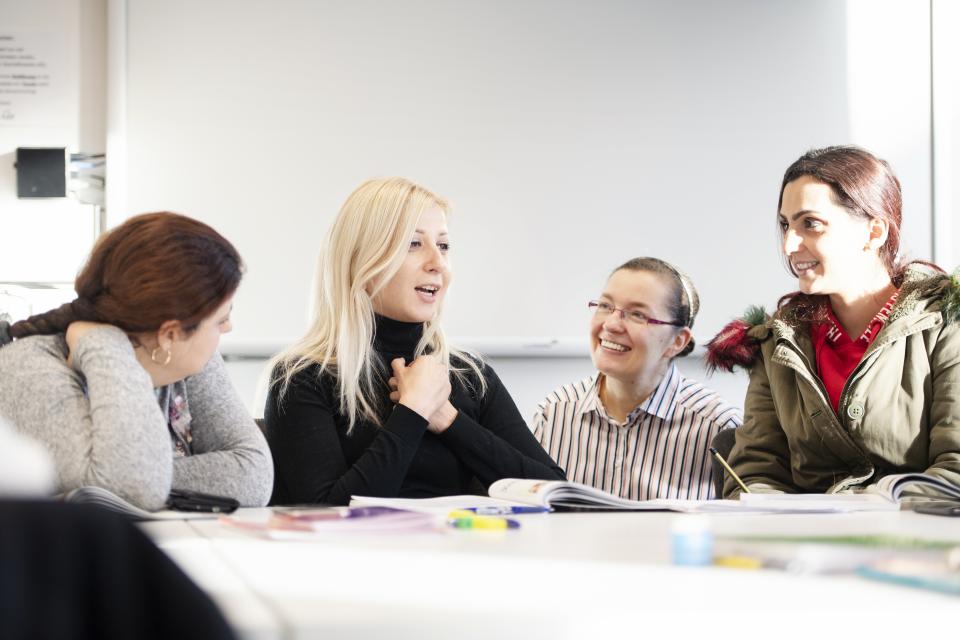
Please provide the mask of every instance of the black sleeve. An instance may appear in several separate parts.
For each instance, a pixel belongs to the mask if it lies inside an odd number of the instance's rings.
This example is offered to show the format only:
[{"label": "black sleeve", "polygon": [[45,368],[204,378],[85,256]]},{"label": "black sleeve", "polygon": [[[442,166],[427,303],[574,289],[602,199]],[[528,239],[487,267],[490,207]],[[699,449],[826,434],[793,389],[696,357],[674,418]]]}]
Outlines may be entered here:
[{"label": "black sleeve", "polygon": [[484,364],[483,372],[489,386],[481,401],[476,421],[461,410],[451,426],[440,435],[443,441],[478,478],[487,487],[495,481],[504,478],[517,478],[565,480],[565,473],[550,457],[534,437],[509,394],[492,368]]},{"label": "black sleeve", "polygon": [[378,429],[369,446],[351,466],[344,453],[336,425],[334,404],[336,400],[332,382],[317,380],[315,368],[298,372],[292,381],[285,395],[280,399],[276,385],[271,389],[265,411],[278,488],[278,498],[287,504],[304,503],[348,504],[352,495],[391,497],[397,496],[426,429],[427,421],[414,411],[402,405],[394,407],[384,426]]},{"label": "black sleeve", "polygon": [[166,553],[157,548],[138,527],[122,517],[95,506],[5,499],[0,505],[0,594],[0,626],[4,640],[32,640],[38,638],[202,638],[210,640],[231,640],[237,638],[210,597],[191,581]]}]

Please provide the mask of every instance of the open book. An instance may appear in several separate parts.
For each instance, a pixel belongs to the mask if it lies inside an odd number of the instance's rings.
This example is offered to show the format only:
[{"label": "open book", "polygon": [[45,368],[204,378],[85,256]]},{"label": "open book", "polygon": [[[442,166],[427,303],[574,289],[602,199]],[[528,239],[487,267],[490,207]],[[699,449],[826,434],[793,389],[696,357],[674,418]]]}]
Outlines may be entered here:
[{"label": "open book", "polygon": [[[939,477],[933,475],[920,473],[908,473],[889,475],[884,477],[867,490],[872,490],[893,502],[899,502],[904,498],[922,497],[940,500],[960,501],[960,488]],[[913,495],[905,496],[906,491]]]},{"label": "open book", "polygon": [[489,496],[461,495],[419,499],[352,496],[350,506],[383,506],[422,512],[445,513],[458,509],[503,508],[530,506],[544,507],[550,509],[588,509],[601,510],[698,512],[703,511],[746,511],[737,501],[719,500],[676,500],[662,499],[643,501],[635,501],[621,498],[596,488],[574,482],[521,479],[502,479],[491,484],[488,490]]},{"label": "open book", "polygon": [[[504,507],[530,505],[555,509],[634,511],[667,511],[691,513],[826,513],[860,511],[894,510],[899,508],[896,500],[902,491],[921,482],[938,486],[944,491],[959,491],[942,481],[922,474],[909,474],[905,476],[889,476],[878,484],[874,492],[858,494],[803,494],[761,493],[741,494],[740,500],[658,499],[639,501],[622,498],[594,487],[574,482],[508,478],[495,481],[488,489],[489,496],[463,495],[421,499],[352,496],[350,506],[382,506],[415,511],[423,511],[441,514],[456,509]],[[896,498],[883,497],[879,491],[891,492]]]},{"label": "open book", "polygon": [[510,502],[564,509],[647,511],[678,511],[685,512],[738,510],[736,501],[715,500],[711,501],[704,500],[658,499],[639,501],[622,498],[594,487],[579,483],[567,481],[552,481],[508,478],[499,480],[490,485],[488,492],[491,497]]},{"label": "open book", "polygon": [[886,476],[857,493],[821,494],[745,493],[740,495],[740,502],[753,506],[770,508],[771,510],[812,509],[819,505],[826,510],[841,511],[882,511],[899,510],[903,501],[910,500],[920,504],[924,501],[937,500],[960,501],[960,488],[936,476],[919,473],[907,473]]}]

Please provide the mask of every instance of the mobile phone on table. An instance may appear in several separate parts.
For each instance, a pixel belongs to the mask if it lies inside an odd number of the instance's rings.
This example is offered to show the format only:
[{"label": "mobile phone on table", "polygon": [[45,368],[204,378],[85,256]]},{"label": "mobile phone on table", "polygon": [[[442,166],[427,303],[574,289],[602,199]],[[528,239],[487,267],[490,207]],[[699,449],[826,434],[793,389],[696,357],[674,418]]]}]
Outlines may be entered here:
[{"label": "mobile phone on table", "polygon": [[168,497],[167,506],[171,510],[219,513],[230,513],[234,511],[240,506],[238,500],[228,497],[184,490],[172,490]]}]

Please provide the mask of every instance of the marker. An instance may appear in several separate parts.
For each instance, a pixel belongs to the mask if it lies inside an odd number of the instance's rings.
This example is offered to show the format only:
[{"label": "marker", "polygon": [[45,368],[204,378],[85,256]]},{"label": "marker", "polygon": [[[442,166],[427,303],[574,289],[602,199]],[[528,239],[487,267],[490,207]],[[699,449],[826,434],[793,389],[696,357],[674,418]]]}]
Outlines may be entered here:
[{"label": "marker", "polygon": [[744,493],[751,493],[750,491],[741,479],[733,470],[717,450],[716,448],[710,446],[709,451],[730,475],[739,485]]},{"label": "marker", "polygon": [[451,512],[448,516],[448,524],[453,527],[459,529],[496,530],[501,530],[519,528],[520,523],[515,520],[492,516],[477,515],[471,511],[463,510],[457,510]]},{"label": "marker", "polygon": [[713,565],[721,567],[734,569],[751,570],[760,569],[764,567],[764,562],[760,559],[752,556],[732,555],[727,556],[716,556],[713,560]]},{"label": "marker", "polygon": [[508,515],[532,513],[547,513],[552,511],[551,507],[531,506],[483,506],[463,509],[467,511],[481,515]]}]

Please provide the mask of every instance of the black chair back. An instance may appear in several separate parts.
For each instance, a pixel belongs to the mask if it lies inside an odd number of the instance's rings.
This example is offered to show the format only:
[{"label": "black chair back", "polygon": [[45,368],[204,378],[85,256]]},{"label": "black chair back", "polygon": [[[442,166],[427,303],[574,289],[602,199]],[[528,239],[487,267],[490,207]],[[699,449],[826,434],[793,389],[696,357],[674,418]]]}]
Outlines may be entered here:
[{"label": "black chair back", "polygon": [[[711,446],[716,449],[725,460],[728,460],[731,451],[735,442],[736,429],[729,428],[719,431],[712,441]],[[720,499],[723,495],[723,487],[727,473],[721,464],[711,454],[712,468],[712,474],[715,491],[715,497]]]}]

